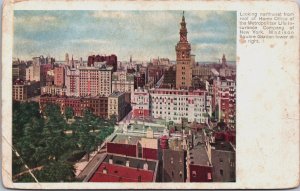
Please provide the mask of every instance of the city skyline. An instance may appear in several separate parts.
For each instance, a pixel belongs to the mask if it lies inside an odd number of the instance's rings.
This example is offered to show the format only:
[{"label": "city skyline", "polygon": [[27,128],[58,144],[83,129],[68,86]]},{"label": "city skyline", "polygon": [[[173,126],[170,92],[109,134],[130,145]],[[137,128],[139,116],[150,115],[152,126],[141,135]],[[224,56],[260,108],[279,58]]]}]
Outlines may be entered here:
[{"label": "city skyline", "polygon": [[[174,49],[176,44],[179,40],[178,35],[180,26],[179,23],[182,15],[182,11],[81,11],[15,11],[14,20],[14,45],[13,56],[20,59],[29,60],[34,56],[45,55],[49,55],[56,58],[56,60],[64,60],[65,52],[77,59],[81,56],[85,61],[89,55],[97,54],[101,54],[105,55],[114,54],[118,55],[118,60],[125,61],[132,55],[133,60],[144,61],[148,61],[152,58],[165,57],[175,61]],[[222,55],[225,54],[228,61],[235,61],[236,57],[236,12],[222,11],[189,11],[185,13],[188,32],[188,40],[192,45],[192,54],[196,54],[196,61],[202,62],[206,61],[213,62],[218,62]]]}]

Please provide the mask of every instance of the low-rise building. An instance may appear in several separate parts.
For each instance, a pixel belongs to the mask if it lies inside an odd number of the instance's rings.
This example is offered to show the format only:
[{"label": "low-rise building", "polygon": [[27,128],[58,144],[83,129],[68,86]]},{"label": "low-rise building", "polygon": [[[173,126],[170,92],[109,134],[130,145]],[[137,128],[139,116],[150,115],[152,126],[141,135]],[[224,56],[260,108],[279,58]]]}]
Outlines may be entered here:
[{"label": "low-rise building", "polygon": [[185,161],[186,156],[186,152],[183,148],[182,145],[182,141],[177,138],[169,139],[168,148],[162,149],[162,163],[163,161],[162,180],[164,182],[185,182],[186,178],[186,159]]},{"label": "low-rise building", "polygon": [[111,141],[107,143],[107,153],[115,154],[140,158],[158,160],[158,139],[153,137],[153,131],[151,137],[151,131],[148,132],[150,133],[145,136],[137,136],[122,134],[117,134]]},{"label": "low-rise building", "polygon": [[40,111],[44,111],[47,105],[50,104],[56,104],[60,107],[61,111],[61,113],[64,113],[67,107],[69,107],[73,109],[74,116],[81,117],[84,115],[84,110],[88,109],[95,115],[99,117],[106,118],[108,117],[107,110],[108,112],[108,98],[106,97],[97,96],[93,97],[83,97],[81,98],[77,97],[57,96],[50,96],[45,94],[40,97]]},{"label": "low-rise building", "polygon": [[158,164],[157,160],[144,159],[133,157],[116,155],[111,154],[107,154],[104,159],[99,161],[96,166],[94,170],[90,172],[84,180],[84,182],[156,182],[157,180]]},{"label": "low-rise building", "polygon": [[234,145],[233,145],[229,142],[219,142],[212,144],[211,150],[211,154],[213,169],[213,181],[216,182],[233,182],[236,180],[235,177],[235,150]]}]

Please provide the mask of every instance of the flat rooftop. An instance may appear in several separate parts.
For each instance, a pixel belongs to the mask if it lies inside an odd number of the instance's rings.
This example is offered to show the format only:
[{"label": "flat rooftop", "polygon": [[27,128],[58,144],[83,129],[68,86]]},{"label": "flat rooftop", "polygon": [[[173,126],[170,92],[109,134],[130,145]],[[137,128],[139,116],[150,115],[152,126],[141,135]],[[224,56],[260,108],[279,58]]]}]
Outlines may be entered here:
[{"label": "flat rooftop", "polygon": [[207,166],[211,166],[210,162],[209,161],[208,155],[204,144],[199,144],[193,148],[189,151],[190,155],[190,164],[195,165]]},{"label": "flat rooftop", "polygon": [[216,143],[212,143],[211,145],[213,150],[213,148],[216,150],[224,151],[228,151],[235,152],[235,150],[229,142],[218,142]]},{"label": "flat rooftop", "polygon": [[160,132],[161,134],[164,131],[165,127],[154,126],[147,124],[148,125],[138,124],[130,124],[129,126],[128,124],[128,128],[127,126],[128,131],[144,131],[146,132],[148,128],[151,128],[152,129],[154,133]]},{"label": "flat rooftop", "polygon": [[110,94],[109,97],[118,97],[123,94],[125,93],[123,92],[114,92]]},{"label": "flat rooftop", "polygon": [[138,142],[139,141],[141,140],[141,137],[128,135],[118,134],[110,141],[113,143],[123,144],[136,145]]}]

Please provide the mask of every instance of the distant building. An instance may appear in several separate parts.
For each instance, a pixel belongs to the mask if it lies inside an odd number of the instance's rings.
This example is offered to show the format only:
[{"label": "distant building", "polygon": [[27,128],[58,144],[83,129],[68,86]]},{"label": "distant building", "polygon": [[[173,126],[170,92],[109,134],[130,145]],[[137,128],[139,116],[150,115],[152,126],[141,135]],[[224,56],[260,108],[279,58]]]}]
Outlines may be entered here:
[{"label": "distant building", "polygon": [[45,86],[47,82],[47,78],[48,74],[47,75],[48,71],[49,71],[53,69],[53,65],[50,63],[46,64],[44,64],[40,65],[40,78],[41,86]]},{"label": "distant building", "polygon": [[19,60],[13,60],[12,67],[13,82],[14,81],[18,79],[21,80],[26,80],[26,63]]},{"label": "distant building", "polygon": [[107,66],[109,66],[113,67],[113,72],[117,71],[117,64],[118,64],[117,60],[117,56],[113,54],[109,56],[93,55],[88,57],[88,66],[93,66],[95,62],[105,62]]},{"label": "distant building", "polygon": [[134,75],[132,74],[128,74],[124,71],[117,71],[112,74],[112,91],[128,92],[130,93],[134,91]]},{"label": "distant building", "polygon": [[158,160],[147,160],[139,158],[126,156],[107,154],[97,165],[94,169],[84,180],[84,182],[156,182],[157,180],[158,164]]},{"label": "distant building", "polygon": [[139,87],[144,87],[146,83],[146,74],[144,73],[139,72],[141,73],[136,73],[134,76],[134,89],[137,89]]},{"label": "distant building", "polygon": [[150,100],[149,92],[146,90],[141,88],[137,88],[133,93],[131,98],[131,102],[133,117],[146,117],[150,115],[150,110],[149,106]]},{"label": "distant building", "polygon": [[173,67],[171,67],[167,70],[164,71],[164,76],[163,85],[165,86],[169,86],[171,88],[176,88],[176,72],[175,67],[171,66]]},{"label": "distant building", "polygon": [[55,67],[54,70],[54,85],[57,86],[61,87],[64,86],[65,82],[65,70],[63,66],[59,66],[61,67]]},{"label": "distant building", "polygon": [[220,96],[219,101],[220,99],[218,106],[219,104],[219,120],[223,120],[226,123],[231,124],[235,124],[236,119],[236,84],[235,80],[228,78],[221,78],[220,81],[221,85],[220,83],[219,96]]},{"label": "distant building", "polygon": [[123,92],[113,92],[112,94],[108,96],[108,118],[112,118],[110,117],[115,116],[117,121],[120,121],[126,115],[125,110],[126,105],[125,104],[125,93]]},{"label": "distant building", "polygon": [[25,82],[21,80],[16,80],[13,85],[12,91],[13,90],[12,94],[13,96],[13,100],[21,101],[25,101],[29,98],[40,95],[40,83],[38,82]]}]

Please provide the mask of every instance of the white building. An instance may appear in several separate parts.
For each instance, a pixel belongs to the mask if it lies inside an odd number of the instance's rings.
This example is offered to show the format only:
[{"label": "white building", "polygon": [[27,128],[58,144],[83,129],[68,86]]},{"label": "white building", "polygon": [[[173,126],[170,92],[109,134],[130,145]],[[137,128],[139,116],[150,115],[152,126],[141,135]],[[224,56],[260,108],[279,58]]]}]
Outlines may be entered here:
[{"label": "white building", "polygon": [[131,96],[131,100],[132,112],[134,117],[144,117],[149,116],[149,105],[150,97],[148,91],[139,87],[139,88],[134,91]]},{"label": "white building", "polygon": [[104,65],[100,66],[78,66],[77,68],[67,67],[69,66],[66,67],[65,78],[65,84],[67,88],[66,92],[67,96],[107,96],[111,94],[112,90],[111,84],[112,76],[112,67],[107,67]]},{"label": "white building", "polygon": [[151,115],[155,118],[161,118],[167,121],[172,121],[176,123],[181,123],[183,118],[190,122],[207,123],[209,117],[212,113],[211,101],[211,97],[207,91],[199,90],[190,91],[186,90],[159,89],[153,89],[149,91],[150,93],[150,111]]}]

